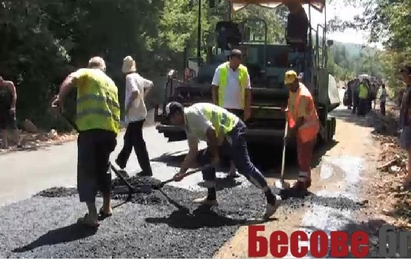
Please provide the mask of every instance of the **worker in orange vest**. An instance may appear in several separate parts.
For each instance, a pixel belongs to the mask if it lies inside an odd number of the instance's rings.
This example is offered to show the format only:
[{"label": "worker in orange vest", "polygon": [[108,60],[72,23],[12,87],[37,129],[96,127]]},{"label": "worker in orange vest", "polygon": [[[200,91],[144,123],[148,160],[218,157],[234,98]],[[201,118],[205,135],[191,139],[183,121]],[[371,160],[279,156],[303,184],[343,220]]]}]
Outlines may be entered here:
[{"label": "worker in orange vest", "polygon": [[316,141],[316,137],[318,133],[320,124],[313,98],[309,90],[304,84],[300,82],[296,72],[292,70],[286,72],[284,83],[289,87],[289,97],[286,112],[289,128],[286,137],[287,142],[295,138],[297,144],[297,148],[299,171],[299,176],[292,189],[299,192],[306,192],[311,185],[311,165],[313,154],[313,149]]}]

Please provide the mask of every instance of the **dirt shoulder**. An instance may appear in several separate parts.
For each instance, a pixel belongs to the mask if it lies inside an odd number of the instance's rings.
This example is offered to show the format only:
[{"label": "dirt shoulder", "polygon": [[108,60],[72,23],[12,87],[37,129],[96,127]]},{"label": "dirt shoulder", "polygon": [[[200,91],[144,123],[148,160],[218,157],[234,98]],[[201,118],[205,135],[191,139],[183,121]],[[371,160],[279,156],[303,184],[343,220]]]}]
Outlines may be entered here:
[{"label": "dirt shoulder", "polygon": [[[354,179],[352,178],[359,178],[359,174],[363,177],[375,169],[378,152],[378,147],[370,132],[374,131],[368,124],[367,119],[351,115],[350,110],[343,109],[336,110],[334,114],[337,119],[337,127],[336,134],[334,138],[335,142],[324,150],[317,151],[317,154],[321,156],[316,163],[312,173],[313,183],[310,190],[316,196],[328,201],[327,204],[310,204],[309,202],[295,208],[283,206],[280,207],[276,215],[276,220],[264,224],[265,226],[265,236],[268,237],[273,231],[280,230],[290,234],[295,231],[303,228],[307,221],[307,217],[313,218],[313,210],[323,207],[327,209],[340,211],[346,209],[338,206],[355,206],[349,204],[349,199],[343,198],[332,200],[325,194],[343,194]],[[215,257],[220,258],[244,258],[248,257],[248,226],[243,226],[237,232],[234,237],[230,240],[216,253]],[[317,221],[324,221],[322,230],[328,230],[324,228],[336,229],[344,225],[343,228],[348,227],[353,222],[347,223],[335,222],[334,226],[332,222],[326,222],[327,215],[317,215],[322,218]],[[361,184],[358,192],[356,202],[364,205],[366,198],[363,197]],[[358,170],[358,177],[353,173]],[[356,213],[365,214],[364,210]]]}]

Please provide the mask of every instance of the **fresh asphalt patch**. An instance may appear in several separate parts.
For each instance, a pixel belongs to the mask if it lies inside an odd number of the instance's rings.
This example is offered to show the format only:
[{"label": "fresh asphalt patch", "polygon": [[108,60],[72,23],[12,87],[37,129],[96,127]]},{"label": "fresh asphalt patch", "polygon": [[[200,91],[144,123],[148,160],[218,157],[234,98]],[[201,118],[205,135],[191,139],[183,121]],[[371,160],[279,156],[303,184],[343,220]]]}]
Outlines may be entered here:
[{"label": "fresh asphalt patch", "polygon": [[[113,183],[113,205],[120,204],[114,208],[112,216],[103,220],[97,232],[75,224],[77,218],[85,214],[85,206],[79,203],[76,190],[72,188],[52,188],[41,192],[29,199],[1,208],[0,215],[0,257],[52,257],[56,258],[67,257],[73,258],[100,257],[212,257],[219,248],[232,237],[238,228],[243,225],[259,223],[255,218],[263,213],[266,205],[265,199],[260,190],[252,186],[237,186],[230,188],[222,188],[218,193],[219,207],[213,208],[202,207],[192,203],[193,199],[203,196],[205,192],[195,192],[165,185],[161,190],[155,190],[148,194],[134,194],[130,202],[124,204],[125,194],[116,194],[116,188],[125,187],[117,178]],[[288,199],[282,203],[287,208],[286,213],[291,213],[302,206],[310,206],[314,204],[344,208],[356,209],[362,207],[357,203],[345,198],[328,198],[310,195],[301,199]],[[133,177],[129,180],[135,185],[145,183],[158,183],[158,179]],[[101,198],[97,201],[101,205]]]}]

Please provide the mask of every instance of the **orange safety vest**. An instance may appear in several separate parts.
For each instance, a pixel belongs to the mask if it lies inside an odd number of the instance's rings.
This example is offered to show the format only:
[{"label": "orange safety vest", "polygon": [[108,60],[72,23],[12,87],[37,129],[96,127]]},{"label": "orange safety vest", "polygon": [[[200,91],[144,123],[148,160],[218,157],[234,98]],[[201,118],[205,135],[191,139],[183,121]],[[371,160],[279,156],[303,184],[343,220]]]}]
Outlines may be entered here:
[{"label": "orange safety vest", "polygon": [[308,101],[306,109],[307,116],[304,119],[304,124],[299,128],[297,137],[304,143],[314,139],[317,135],[319,130],[319,120],[318,116],[312,96],[310,92],[304,84],[300,83],[300,86],[297,92],[294,102],[294,109],[293,114],[291,114],[290,105],[291,100],[289,96],[288,103],[288,109],[287,116],[290,129],[295,126],[298,115],[298,111],[300,103],[301,98],[306,98]]}]

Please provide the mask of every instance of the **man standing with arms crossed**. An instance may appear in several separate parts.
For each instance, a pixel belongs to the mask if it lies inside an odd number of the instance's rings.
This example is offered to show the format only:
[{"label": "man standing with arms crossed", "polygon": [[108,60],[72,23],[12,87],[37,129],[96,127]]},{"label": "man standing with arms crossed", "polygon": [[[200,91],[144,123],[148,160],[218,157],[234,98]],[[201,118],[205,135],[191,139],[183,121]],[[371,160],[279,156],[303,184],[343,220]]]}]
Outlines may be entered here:
[{"label": "man standing with arms crossed", "polygon": [[299,176],[292,188],[292,191],[299,193],[304,193],[311,185],[311,164],[313,156],[313,151],[320,125],[315,105],[311,94],[305,85],[299,82],[296,71],[286,71],[284,84],[288,86],[290,91],[286,113],[289,127],[286,139],[288,141],[295,139],[297,143],[297,147],[299,171]]},{"label": "man standing with arms crossed", "polygon": [[[228,110],[229,111],[245,121],[249,119],[251,115],[251,86],[250,79],[247,68],[241,64],[242,58],[241,50],[235,49],[231,51],[229,61],[222,64],[216,69],[212,83],[212,97],[213,103]],[[235,163],[231,159],[230,164],[230,170],[229,175],[232,177],[237,177]]]},{"label": "man standing with arms crossed", "polygon": [[17,126],[16,117],[16,107],[17,95],[15,86],[13,82],[4,80],[0,75],[0,128],[3,145],[1,148],[8,149],[8,129],[11,129],[13,132],[13,136],[15,144],[20,148],[20,138]]},{"label": "man standing with arms crossed", "polygon": [[78,152],[77,171],[77,184],[80,202],[85,202],[88,208],[88,212],[84,217],[79,219],[78,223],[91,227],[98,227],[99,225],[97,209],[95,203],[96,193],[100,191],[103,197],[103,206],[100,210],[101,217],[106,217],[111,216],[112,212],[111,203],[111,175],[109,169],[109,156],[116,146],[116,137],[120,130],[120,106],[118,100],[118,90],[112,79],[105,74],[106,68],[104,60],[99,57],[94,57],[89,60],[88,68],[80,69],[68,76],[61,85],[59,93],[52,105],[58,112],[62,110],[66,95],[75,87],[77,88],[76,115],[76,123],[79,133],[77,143]]}]

